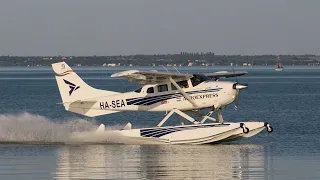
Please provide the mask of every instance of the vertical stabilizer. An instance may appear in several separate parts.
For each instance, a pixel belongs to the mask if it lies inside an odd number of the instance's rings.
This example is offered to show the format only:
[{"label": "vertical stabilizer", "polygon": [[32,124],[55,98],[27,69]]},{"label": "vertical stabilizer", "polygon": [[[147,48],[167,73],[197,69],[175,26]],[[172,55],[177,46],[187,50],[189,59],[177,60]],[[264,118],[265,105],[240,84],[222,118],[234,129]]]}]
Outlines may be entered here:
[{"label": "vertical stabilizer", "polygon": [[107,112],[99,110],[94,110],[90,108],[96,103],[99,98],[108,96],[112,95],[121,94],[117,92],[96,89],[85,83],[65,62],[61,62],[52,64],[52,68],[53,68],[58,86],[62,100],[66,110],[92,117],[93,116],[112,113],[118,111],[109,111]]}]

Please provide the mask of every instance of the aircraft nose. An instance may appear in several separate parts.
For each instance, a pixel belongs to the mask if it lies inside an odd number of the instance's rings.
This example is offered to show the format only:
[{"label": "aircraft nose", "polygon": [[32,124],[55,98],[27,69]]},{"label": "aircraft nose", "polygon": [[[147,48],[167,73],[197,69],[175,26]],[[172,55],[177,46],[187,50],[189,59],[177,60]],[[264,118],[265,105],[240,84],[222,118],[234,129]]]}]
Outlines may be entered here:
[{"label": "aircraft nose", "polygon": [[239,84],[241,83],[237,83],[233,84],[233,89],[240,90],[246,89],[248,86],[248,84],[243,83]]}]

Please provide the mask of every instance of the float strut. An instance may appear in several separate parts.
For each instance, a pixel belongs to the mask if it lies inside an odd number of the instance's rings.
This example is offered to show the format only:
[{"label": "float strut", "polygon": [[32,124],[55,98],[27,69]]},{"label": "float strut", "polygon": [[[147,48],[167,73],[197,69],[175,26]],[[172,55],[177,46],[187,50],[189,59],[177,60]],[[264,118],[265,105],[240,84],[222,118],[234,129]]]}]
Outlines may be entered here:
[{"label": "float strut", "polygon": [[221,109],[219,108],[216,109],[218,117],[218,122],[222,124],[224,121],[221,113]]},{"label": "float strut", "polygon": [[202,124],[203,123],[208,119],[212,120],[212,119],[216,120],[215,119],[210,117],[213,113],[214,111],[214,109],[212,109],[212,110],[208,112],[204,117],[203,115],[203,119],[199,122]]},{"label": "float strut", "polygon": [[181,111],[177,109],[174,109],[170,111],[162,120],[157,126],[157,127],[161,127],[169,118],[173,113],[176,113],[182,117],[186,119],[195,124],[199,124],[198,120],[197,122],[196,120],[185,113],[184,113]]}]

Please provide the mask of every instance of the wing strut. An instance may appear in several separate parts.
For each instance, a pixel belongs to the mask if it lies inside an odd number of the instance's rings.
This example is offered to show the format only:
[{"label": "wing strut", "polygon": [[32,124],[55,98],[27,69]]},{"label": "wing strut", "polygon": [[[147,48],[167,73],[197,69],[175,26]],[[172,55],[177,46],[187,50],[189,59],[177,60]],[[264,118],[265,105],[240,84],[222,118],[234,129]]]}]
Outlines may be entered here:
[{"label": "wing strut", "polygon": [[180,88],[180,86],[173,80],[171,76],[169,78],[170,81],[177,89],[191,104],[195,107],[199,107],[198,106],[188,95],[189,94],[186,94],[184,90]]}]

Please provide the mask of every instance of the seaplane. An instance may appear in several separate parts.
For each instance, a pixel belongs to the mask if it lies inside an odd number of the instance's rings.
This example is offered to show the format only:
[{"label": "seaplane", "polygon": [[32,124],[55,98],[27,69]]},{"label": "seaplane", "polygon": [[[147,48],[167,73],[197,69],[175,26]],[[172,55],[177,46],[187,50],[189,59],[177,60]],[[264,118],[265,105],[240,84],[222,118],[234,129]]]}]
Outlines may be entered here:
[{"label": "seaplane", "polygon": [[[249,86],[238,82],[219,81],[223,78],[242,76],[248,73],[240,70],[231,72],[224,71],[202,74],[187,74],[171,72],[129,70],[116,73],[111,75],[111,77],[118,78],[127,78],[129,82],[140,84],[142,87],[130,92],[123,93],[105,90],[97,89],[88,85],[64,62],[53,63],[52,66],[65,110],[86,116],[93,117],[125,111],[131,111],[164,112],[165,114],[161,121],[155,127],[137,128],[133,128],[130,122],[121,129],[117,130],[106,130],[105,125],[101,124],[97,129],[92,132],[76,132],[70,135],[70,140],[78,142],[89,143],[102,143],[107,141],[110,133],[115,133],[126,139],[125,143],[134,144],[203,144],[237,140],[253,136],[265,129],[271,133],[273,129],[269,123],[265,122],[225,122],[222,115],[222,110],[234,103],[238,106],[239,100],[240,92]],[[174,114],[180,115],[180,122],[175,126],[164,126],[164,123]],[[217,113],[217,119],[212,117],[213,112]],[[201,112],[207,109],[207,113]]]}]

